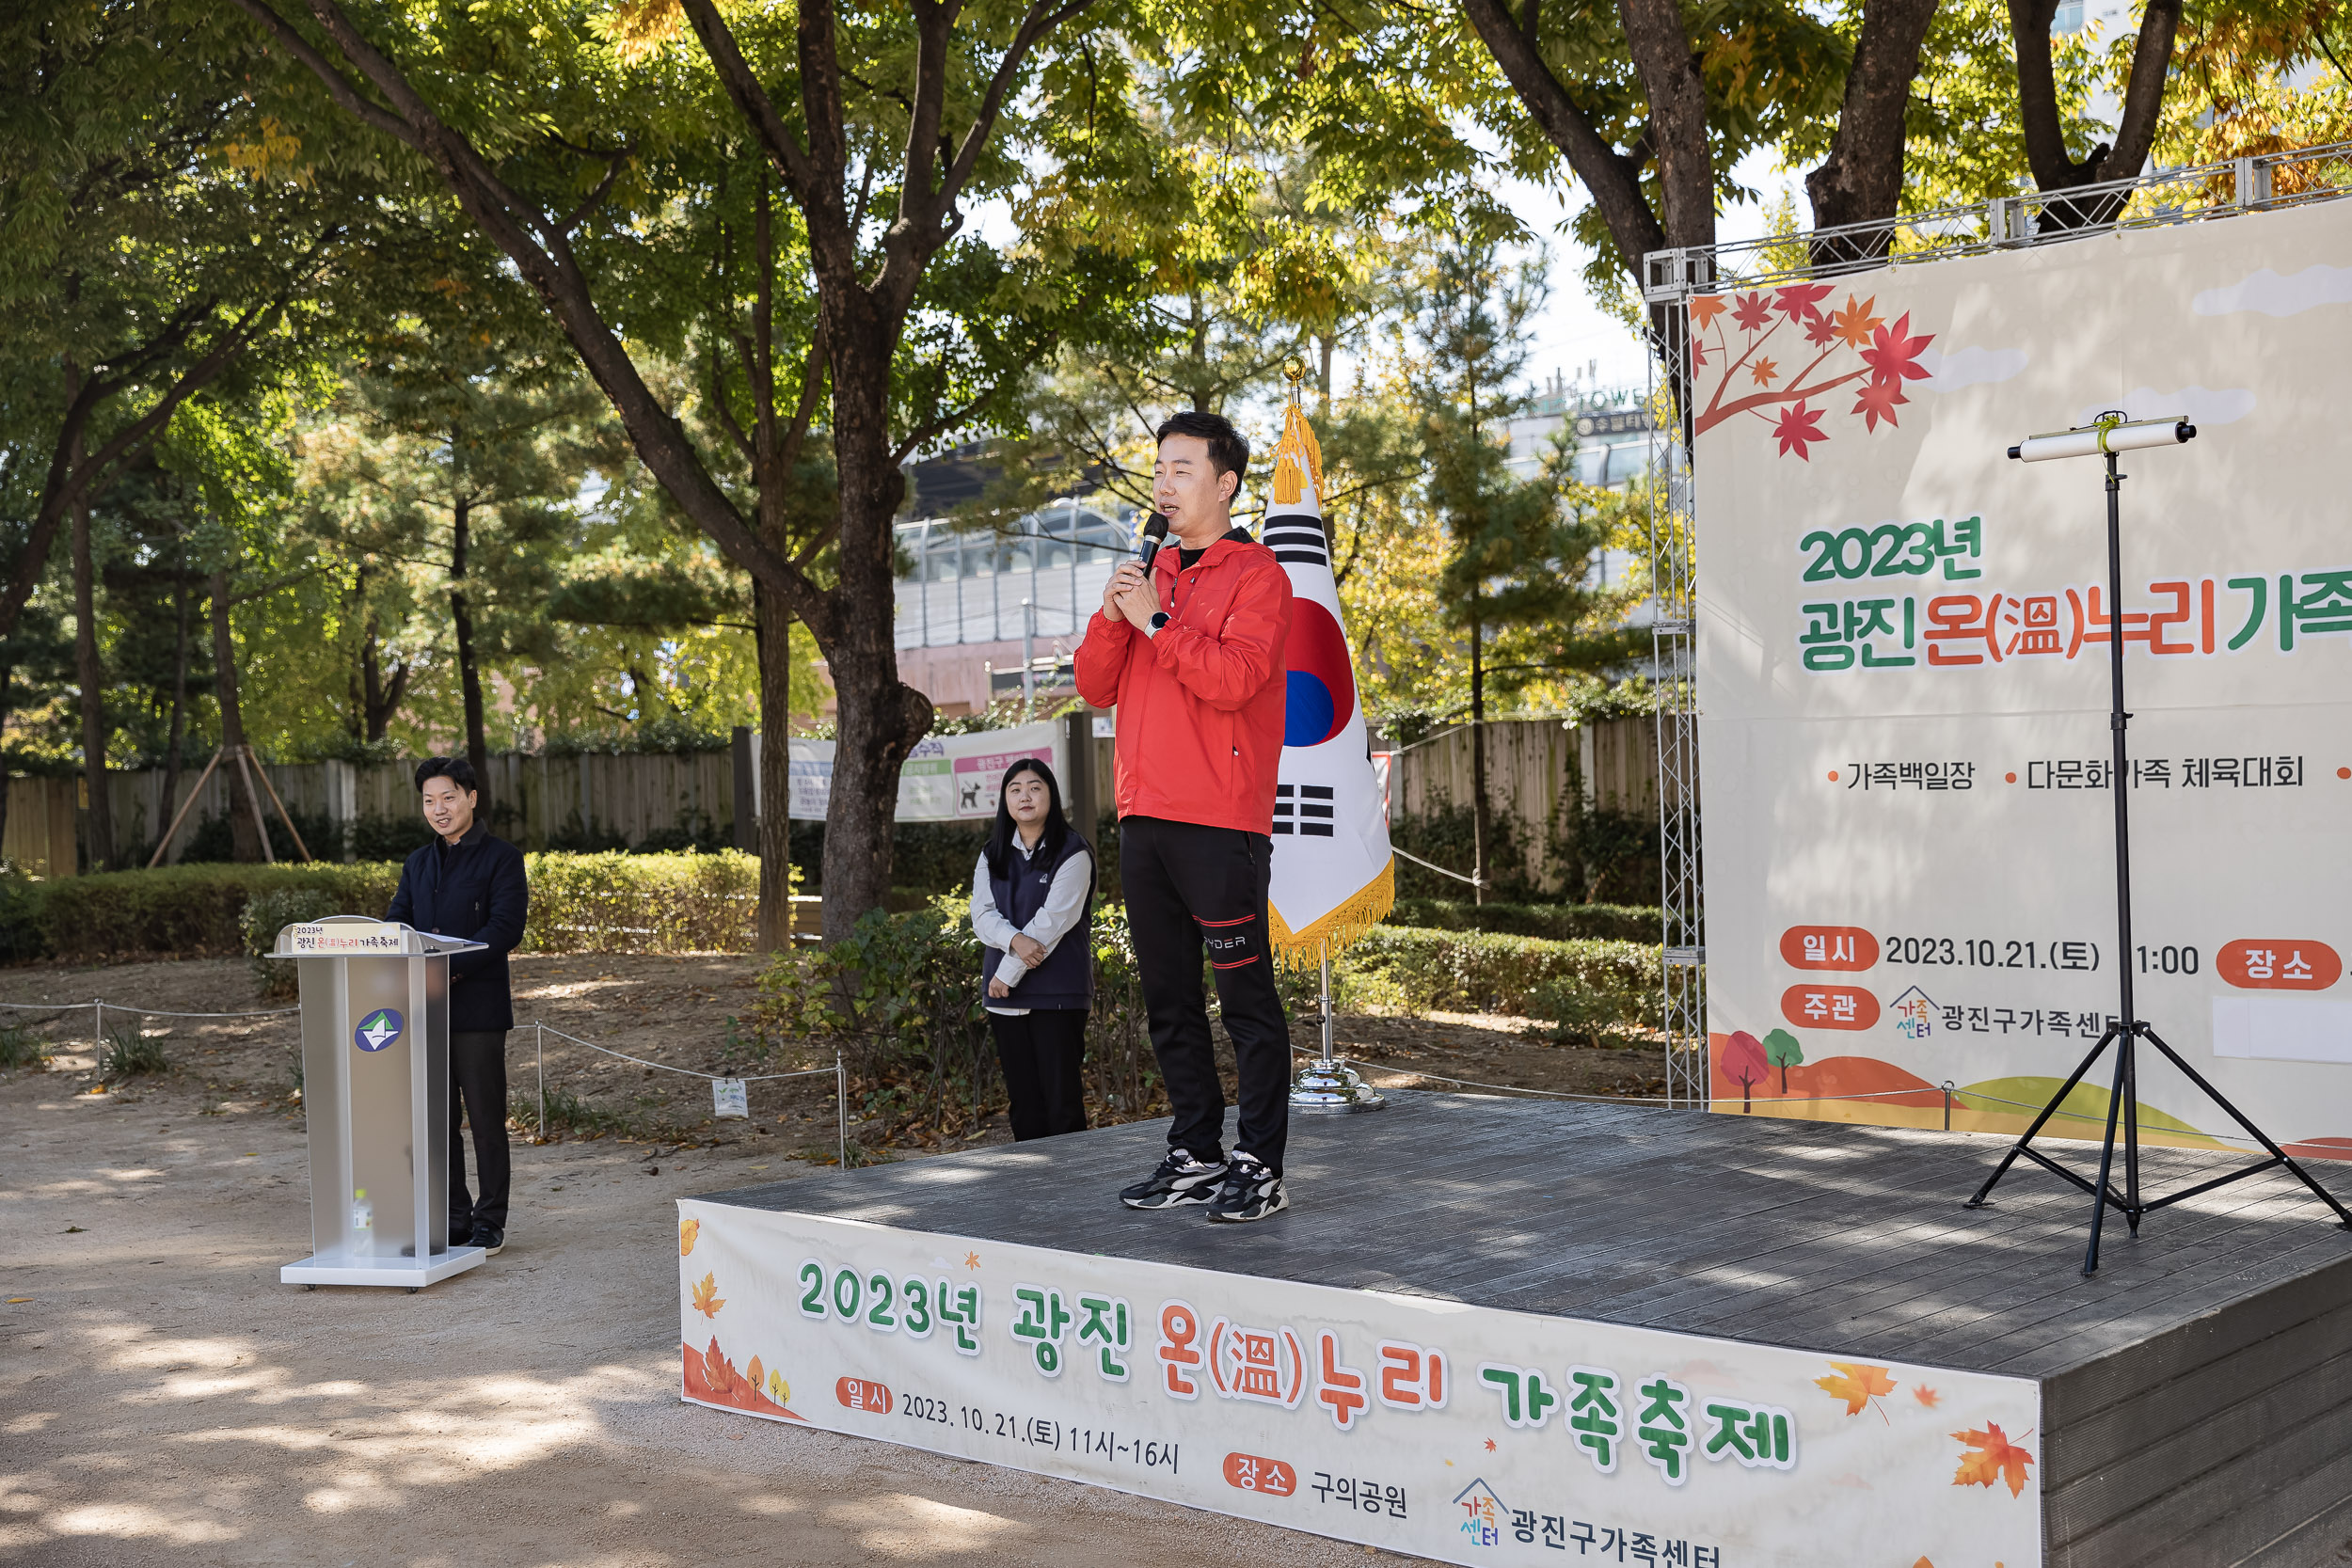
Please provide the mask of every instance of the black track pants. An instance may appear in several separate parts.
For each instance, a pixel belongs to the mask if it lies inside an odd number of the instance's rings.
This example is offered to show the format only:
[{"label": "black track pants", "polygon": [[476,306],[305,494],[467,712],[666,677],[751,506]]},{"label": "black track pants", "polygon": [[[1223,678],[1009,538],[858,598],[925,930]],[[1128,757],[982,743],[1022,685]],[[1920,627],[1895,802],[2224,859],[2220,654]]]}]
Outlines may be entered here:
[{"label": "black track pants", "polygon": [[[507,1123],[507,1083],[504,1052],[507,1031],[452,1031],[449,1041],[453,1088],[449,1117],[450,1138],[448,1183],[451,1220],[474,1219],[504,1231],[510,1200],[510,1160]],[[472,1131],[479,1200],[469,1200],[466,1177],[465,1140],[459,1111]]]},{"label": "black track pants", "polygon": [[[1088,1013],[1087,1009],[1036,1008],[1020,1017],[991,1013],[989,1020],[1008,1091],[1009,1122],[1014,1140],[1021,1141],[1088,1130],[1082,1069]],[[1072,933],[1072,939],[1084,937],[1084,931]]]},{"label": "black track pants", "polygon": [[1290,1043],[1266,939],[1270,839],[1261,833],[1131,816],[1120,821],[1121,879],[1153,1046],[1174,1112],[1168,1143],[1205,1162],[1220,1158],[1225,1104],[1212,1052],[1201,971],[1204,950],[1216,984],[1223,1022],[1235,1049],[1239,1080],[1239,1122],[1235,1147],[1280,1173],[1287,1135]]}]

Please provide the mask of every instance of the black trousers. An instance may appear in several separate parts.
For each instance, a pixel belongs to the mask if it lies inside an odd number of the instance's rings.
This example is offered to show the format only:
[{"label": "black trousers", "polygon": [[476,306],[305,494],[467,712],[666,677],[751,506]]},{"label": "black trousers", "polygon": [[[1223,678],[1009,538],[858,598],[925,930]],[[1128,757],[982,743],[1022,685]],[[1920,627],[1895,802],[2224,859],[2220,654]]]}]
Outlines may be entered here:
[{"label": "black trousers", "polygon": [[[507,1085],[504,1053],[507,1031],[452,1031],[449,1046],[453,1085],[449,1120],[450,1141],[448,1175],[449,1212],[452,1223],[480,1223],[504,1231],[509,1209],[511,1179],[507,1119]],[[460,1109],[471,1129],[480,1197],[470,1198],[466,1179],[465,1138],[460,1123]]]},{"label": "black trousers", "polygon": [[1222,1019],[1236,1053],[1239,1083],[1239,1119],[1235,1148],[1280,1173],[1286,1143],[1291,1056],[1288,1030],[1272,969],[1266,916],[1271,839],[1243,831],[1131,816],[1120,821],[1121,879],[1152,1042],[1174,1113],[1168,1144],[1210,1163],[1220,1158],[1225,1104],[1214,1060],[1201,973],[1204,951],[1216,985]]},{"label": "black trousers", "polygon": [[1034,1008],[1023,1016],[988,1015],[1008,1092],[1009,1125],[1016,1142],[1088,1130],[1081,1069],[1089,1013],[1086,1009]]}]

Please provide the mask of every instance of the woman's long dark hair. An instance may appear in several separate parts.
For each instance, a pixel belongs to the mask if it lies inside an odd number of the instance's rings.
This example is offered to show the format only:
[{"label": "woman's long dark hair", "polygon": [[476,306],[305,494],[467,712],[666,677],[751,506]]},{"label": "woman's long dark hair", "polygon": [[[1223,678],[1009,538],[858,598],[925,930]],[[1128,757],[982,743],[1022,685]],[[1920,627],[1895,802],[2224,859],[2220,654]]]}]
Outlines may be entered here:
[{"label": "woman's long dark hair", "polygon": [[1070,830],[1057,783],[1051,768],[1038,757],[1023,757],[1008,768],[1000,784],[999,798],[994,820],[984,851],[992,877],[1007,877],[1009,859],[1018,829],[1006,805],[1006,791],[1014,778],[1025,770],[1042,779],[1048,791],[1048,808],[1037,852],[1050,861],[1058,854]]}]

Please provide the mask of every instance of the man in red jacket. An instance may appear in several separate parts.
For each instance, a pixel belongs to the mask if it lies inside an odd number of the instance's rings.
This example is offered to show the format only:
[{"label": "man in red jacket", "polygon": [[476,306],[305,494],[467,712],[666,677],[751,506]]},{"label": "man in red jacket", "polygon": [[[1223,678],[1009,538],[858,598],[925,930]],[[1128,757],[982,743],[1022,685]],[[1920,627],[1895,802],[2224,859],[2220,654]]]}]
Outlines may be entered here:
[{"label": "man in red jacket", "polygon": [[[1094,706],[1117,706],[1116,784],[1122,886],[1155,1051],[1174,1111],[1168,1157],[1149,1178],[1121,1191],[1121,1202],[1141,1210],[1206,1203],[1211,1221],[1260,1220],[1288,1206],[1282,1180],[1291,1053],[1266,934],[1270,833],[1285,718],[1285,644],[1293,612],[1289,578],[1271,553],[1231,521],[1248,455],[1248,444],[1222,417],[1184,411],[1160,426],[1153,499],[1172,535],[1149,574],[1133,562],[1119,567],[1074,657],[1077,689]],[[1201,974],[1204,948],[1237,1058],[1240,1122],[1231,1163],[1221,1153],[1225,1101],[1212,1053]]]}]

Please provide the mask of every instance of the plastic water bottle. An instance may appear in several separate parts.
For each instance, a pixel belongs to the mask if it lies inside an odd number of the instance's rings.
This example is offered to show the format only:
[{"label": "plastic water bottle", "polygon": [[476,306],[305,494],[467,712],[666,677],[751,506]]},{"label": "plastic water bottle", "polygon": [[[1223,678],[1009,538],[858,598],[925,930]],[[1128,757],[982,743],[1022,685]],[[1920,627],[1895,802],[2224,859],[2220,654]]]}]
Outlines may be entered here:
[{"label": "plastic water bottle", "polygon": [[356,1189],[351,1213],[352,1252],[358,1256],[372,1256],[373,1249],[373,1205],[369,1202],[366,1188]]}]

